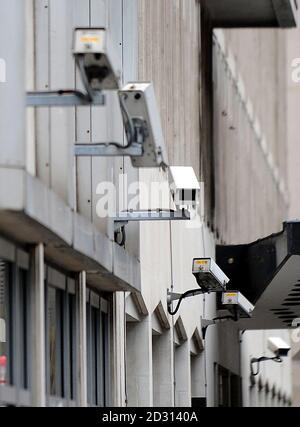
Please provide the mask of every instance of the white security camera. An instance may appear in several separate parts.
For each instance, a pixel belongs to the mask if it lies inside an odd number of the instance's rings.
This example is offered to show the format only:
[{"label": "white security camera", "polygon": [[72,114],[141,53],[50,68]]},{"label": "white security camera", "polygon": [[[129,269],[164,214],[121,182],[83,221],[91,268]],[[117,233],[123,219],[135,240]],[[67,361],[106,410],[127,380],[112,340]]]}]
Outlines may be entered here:
[{"label": "white security camera", "polygon": [[193,274],[195,277],[200,288],[205,292],[222,292],[226,290],[226,286],[229,281],[229,279],[214,261],[213,259],[209,258],[193,259]]},{"label": "white security camera", "polygon": [[194,171],[192,167],[170,167],[170,185],[171,191],[173,198],[175,204],[178,209],[187,208],[195,208],[199,204],[200,198],[200,185]]},{"label": "white security camera", "polygon": [[247,318],[251,317],[255,307],[251,303],[241,292],[237,291],[229,291],[223,293],[222,298],[222,305],[232,314],[240,318]]},{"label": "white security camera", "polygon": [[271,352],[275,354],[275,356],[279,358],[283,357],[287,357],[289,352],[291,349],[290,345],[287,344],[282,338],[278,337],[272,337],[268,339],[268,348]]},{"label": "white security camera", "polygon": [[108,53],[107,32],[104,28],[76,28],[74,38],[74,54],[76,61],[81,73],[84,85],[88,92],[92,91],[111,90],[119,90],[119,78],[113,67],[112,61]]},{"label": "white security camera", "polygon": [[124,88],[119,91],[119,96],[125,122],[125,129],[128,130],[128,122],[131,121],[135,133],[139,132],[139,135],[135,135],[134,141],[141,140],[143,152],[142,156],[136,157],[132,156],[131,160],[134,167],[142,168],[155,167],[161,167],[165,169],[168,165],[168,159],[164,139],[159,111],[155,95],[153,84],[149,82],[143,83],[129,83]]}]

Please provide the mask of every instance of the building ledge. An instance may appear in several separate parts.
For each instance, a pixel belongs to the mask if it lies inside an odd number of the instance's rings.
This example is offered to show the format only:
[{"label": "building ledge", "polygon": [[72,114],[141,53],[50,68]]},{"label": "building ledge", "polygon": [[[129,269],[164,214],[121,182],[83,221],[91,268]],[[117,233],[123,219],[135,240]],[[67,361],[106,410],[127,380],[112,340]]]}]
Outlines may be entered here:
[{"label": "building ledge", "polygon": [[48,188],[38,179],[30,175],[21,169],[0,168],[0,233],[23,245],[31,245],[44,242],[46,259],[62,269],[72,272],[86,271],[89,285],[103,291],[140,291],[140,261],[118,246],[110,239],[99,232],[90,221],[77,213],[73,212],[53,191]]},{"label": "building ledge", "polygon": [[209,13],[214,28],[243,28],[247,27],[252,28],[291,28],[297,26],[297,20],[296,16],[297,12],[297,0],[220,0],[204,0],[204,3]]}]

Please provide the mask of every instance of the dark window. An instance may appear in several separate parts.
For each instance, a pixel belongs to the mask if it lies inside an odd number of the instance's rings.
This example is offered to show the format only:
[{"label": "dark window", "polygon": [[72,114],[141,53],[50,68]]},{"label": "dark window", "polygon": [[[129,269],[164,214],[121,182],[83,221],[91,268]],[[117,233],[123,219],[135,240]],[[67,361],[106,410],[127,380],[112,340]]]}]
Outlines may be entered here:
[{"label": "dark window", "polygon": [[46,285],[46,342],[47,364],[47,392],[49,396],[69,401],[76,400],[76,296],[72,291],[68,290],[68,280],[65,276],[65,289],[57,288],[52,283]]},{"label": "dark window", "polygon": [[[16,264],[0,259],[0,383],[4,386],[8,385],[23,390],[30,390],[30,351],[31,347],[30,342],[31,331],[30,324],[30,295],[29,276],[27,270],[18,267]],[[18,404],[18,402],[13,403]]]},{"label": "dark window", "polygon": [[102,311],[100,307],[100,297],[90,292],[89,300],[87,303],[87,368],[88,380],[88,403],[92,406],[106,407],[109,403],[108,398],[109,379],[109,325],[108,314]]},{"label": "dark window", "polygon": [[28,339],[30,331],[29,332],[30,306],[30,291],[28,273],[24,270],[20,270],[19,276],[20,280],[20,299],[21,303],[19,308],[20,312],[20,355],[21,377],[21,386],[25,389],[29,388],[30,375],[29,377],[29,357],[30,347],[28,344],[29,339]]},{"label": "dark window", "polygon": [[0,344],[1,369],[0,376],[0,380],[1,384],[7,384],[12,385],[12,369],[11,350],[10,346],[12,341],[11,326],[11,312],[10,289],[10,285],[12,285],[11,272],[11,265],[3,260],[0,260],[0,310],[1,328],[1,332],[2,338]]},{"label": "dark window", "polygon": [[217,406],[222,407],[238,407],[242,406],[241,381],[240,377],[232,373],[228,370],[216,364],[217,400]]},{"label": "dark window", "polygon": [[50,395],[55,396],[64,397],[63,382],[63,369],[62,356],[64,348],[63,347],[63,329],[64,327],[62,315],[62,292],[59,290],[49,286],[47,289],[47,313],[48,335],[48,349],[49,371],[49,379]]},{"label": "dark window", "polygon": [[69,344],[70,346],[68,352],[68,357],[70,365],[70,396],[71,400],[76,400],[76,380],[75,382],[76,374],[76,304],[75,295],[69,295],[69,335],[70,339]]},{"label": "dark window", "polygon": [[194,398],[193,396],[192,401],[192,408],[206,408],[207,406],[207,402],[206,398]]}]

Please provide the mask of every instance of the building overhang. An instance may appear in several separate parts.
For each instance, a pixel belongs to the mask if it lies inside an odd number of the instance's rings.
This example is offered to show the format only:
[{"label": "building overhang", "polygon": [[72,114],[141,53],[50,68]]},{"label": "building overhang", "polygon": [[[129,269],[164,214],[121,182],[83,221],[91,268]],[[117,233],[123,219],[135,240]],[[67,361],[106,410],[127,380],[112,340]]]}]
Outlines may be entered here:
[{"label": "building overhang", "polygon": [[0,168],[0,234],[23,246],[30,246],[40,243],[44,244],[46,261],[70,273],[77,273],[86,270],[88,285],[104,292],[125,291],[140,292],[140,263],[138,259],[116,244],[107,236],[103,234],[86,218],[74,211],[50,189],[37,178],[32,176],[22,169],[6,168]]},{"label": "building overhang", "polygon": [[282,232],[250,244],[231,246],[217,246],[217,262],[230,279],[228,289],[241,291],[255,306],[252,318],[239,321],[242,329],[282,329],[291,328],[295,319],[300,319],[300,221],[286,222]]},{"label": "building overhang", "polygon": [[204,0],[204,3],[210,15],[213,27],[218,28],[277,28],[291,28],[297,26],[297,20],[296,16],[297,12],[297,0]]}]

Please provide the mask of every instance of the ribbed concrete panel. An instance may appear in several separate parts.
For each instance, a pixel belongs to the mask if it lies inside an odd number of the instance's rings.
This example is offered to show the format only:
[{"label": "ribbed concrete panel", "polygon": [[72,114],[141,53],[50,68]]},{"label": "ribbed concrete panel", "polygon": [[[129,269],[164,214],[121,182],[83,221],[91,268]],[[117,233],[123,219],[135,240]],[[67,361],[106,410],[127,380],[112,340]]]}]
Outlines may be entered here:
[{"label": "ribbed concrete panel", "polygon": [[0,43],[0,139],[1,143],[0,160],[0,166],[21,168],[25,166],[25,157],[26,143],[24,139],[25,131],[25,58],[24,53],[25,45],[24,41],[25,35],[25,14],[24,3],[17,0],[9,1],[1,0],[0,5],[1,10],[0,17],[0,39],[7,42]]}]

